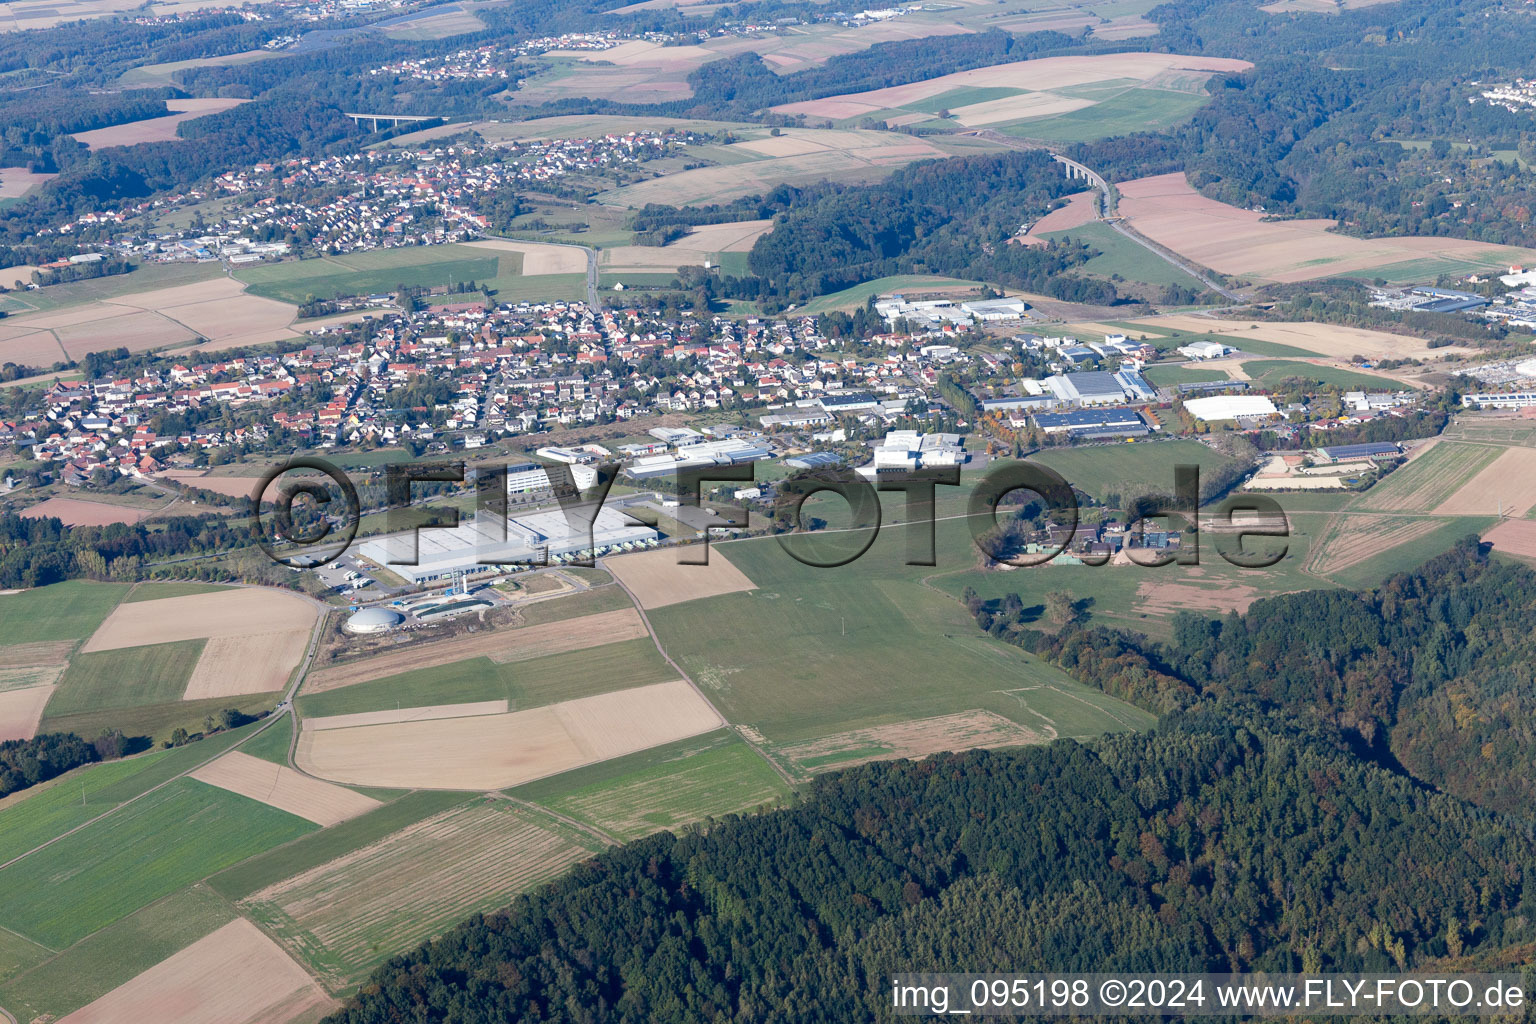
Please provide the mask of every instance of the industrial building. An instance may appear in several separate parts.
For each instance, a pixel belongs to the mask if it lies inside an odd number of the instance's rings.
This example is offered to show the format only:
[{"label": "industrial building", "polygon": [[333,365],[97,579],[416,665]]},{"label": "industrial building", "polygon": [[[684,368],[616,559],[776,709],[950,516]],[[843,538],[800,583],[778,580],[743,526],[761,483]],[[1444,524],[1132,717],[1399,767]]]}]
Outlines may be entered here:
[{"label": "industrial building", "polygon": [[1220,343],[1211,341],[1197,341],[1185,346],[1178,347],[1177,351],[1192,360],[1203,360],[1219,358],[1232,351],[1230,347]]},{"label": "industrial building", "polygon": [[360,609],[347,619],[343,627],[348,632],[362,635],[386,632],[402,624],[405,618],[399,613],[389,609],[377,607]]},{"label": "industrial building", "polygon": [[1461,399],[1462,406],[1470,408],[1499,409],[1520,409],[1536,406],[1536,391],[1517,391],[1509,392],[1475,393],[1464,394]]},{"label": "industrial building", "polygon": [[1141,415],[1134,410],[1126,408],[1081,409],[1062,413],[1039,413],[1034,416],[1035,425],[1043,432],[1050,435],[1065,434],[1075,440],[1087,440],[1146,435],[1151,429]]},{"label": "industrial building", "polygon": [[[451,578],[457,573],[469,575],[501,571],[506,565],[540,561],[558,562],[582,556],[656,544],[659,536],[654,529],[632,521],[614,509],[602,507],[593,521],[590,539],[579,516],[574,525],[560,509],[506,519],[485,513],[454,528],[422,528],[416,532],[416,565],[401,564],[411,558],[412,541],[410,533],[375,538],[360,545],[359,554],[416,584]],[[504,538],[499,524],[506,523]]]},{"label": "industrial building", "polygon": [[1278,410],[1269,397],[1261,395],[1222,395],[1210,397],[1185,400],[1184,406],[1196,419],[1207,422],[1234,421],[1257,419],[1278,415]]},{"label": "industrial building", "polygon": [[968,460],[969,456],[964,450],[961,435],[952,433],[925,434],[911,430],[890,431],[878,444],[872,444],[873,460],[870,465],[857,469],[859,474],[872,479],[882,474],[906,472],[926,468],[959,466]]},{"label": "industrial building", "polygon": [[796,469],[809,469],[824,468],[841,464],[844,460],[842,456],[836,453],[823,451],[790,457],[783,460],[785,466]]},{"label": "industrial building", "polygon": [[644,457],[632,461],[625,470],[626,475],[637,480],[674,475],[679,469],[715,465],[737,465],[771,458],[772,453],[767,449],[738,438],[726,438],[714,441],[703,441],[685,446],[674,453]]},{"label": "industrial building", "polygon": [[1128,396],[1125,388],[1115,374],[1101,371],[1090,371],[1068,374],[1057,374],[1043,380],[1044,386],[1064,404],[1075,407],[1121,404],[1127,401]]},{"label": "industrial building", "polygon": [[[507,465],[507,488],[509,495],[526,495],[550,490],[552,486],[547,467],[534,461]],[[574,484],[579,490],[584,491],[596,483],[598,474],[594,467],[582,464],[571,464],[569,468]]]},{"label": "industrial building", "polygon": [[1394,459],[1402,457],[1401,447],[1394,443],[1359,443],[1355,444],[1321,447],[1316,450],[1319,457],[1324,461],[1332,463],[1380,459]]}]

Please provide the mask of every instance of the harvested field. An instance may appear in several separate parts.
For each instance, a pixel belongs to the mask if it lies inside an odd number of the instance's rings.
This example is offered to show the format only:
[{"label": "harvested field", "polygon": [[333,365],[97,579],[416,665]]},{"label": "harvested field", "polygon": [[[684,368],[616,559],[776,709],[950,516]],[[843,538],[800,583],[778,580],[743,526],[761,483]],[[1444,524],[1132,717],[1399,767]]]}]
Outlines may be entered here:
[{"label": "harvested field", "polygon": [[0,268],[0,286],[13,290],[23,289],[27,284],[31,283],[33,273],[37,271],[37,267],[26,265],[20,265]]},{"label": "harvested field", "polygon": [[274,1024],[301,1018],[312,1019],[340,1005],[323,992],[307,973],[253,924],[242,918],[226,925],[67,1017],[60,1024],[122,1024],[126,1022],[175,1021],[179,1024]]},{"label": "harvested field", "polygon": [[977,709],[943,716],[854,730],[777,748],[777,752],[798,768],[812,773],[844,768],[876,760],[900,758],[922,758],[939,752],[1012,746],[1048,742],[1056,737],[1052,729],[1050,736],[1028,729],[994,712]]},{"label": "harvested field", "polygon": [[1507,448],[1434,510],[1435,515],[1490,515],[1501,511],[1505,516],[1524,517],[1536,506],[1536,448]]},{"label": "harvested field", "polygon": [[922,102],[964,89],[1015,89],[1018,94],[1006,97],[994,96],[968,105],[947,103],[954,118],[967,126],[998,124],[1063,112],[1092,105],[1094,100],[1058,94],[1051,91],[1130,79],[1148,83],[1172,71],[1195,72],[1201,81],[1207,73],[1248,70],[1252,64],[1239,60],[1150,53],[1045,58],[987,67],[882,89],[772,107],[773,111],[836,120],[874,116],[899,108],[917,109]]},{"label": "harvested field", "polygon": [[63,674],[67,666],[62,664],[24,667],[13,667],[8,665],[0,668],[0,692],[55,685]]},{"label": "harvested field", "polygon": [[631,607],[557,622],[474,633],[442,641],[425,643],[309,672],[302,689],[308,695],[398,674],[483,656],[504,664],[649,636],[638,614]]},{"label": "harvested field", "polygon": [[510,708],[507,699],[456,704],[433,705],[381,711],[344,714],[304,718],[303,728],[309,730],[321,730],[347,728],[372,725],[457,718],[509,713]]},{"label": "harvested field", "polygon": [[56,666],[64,664],[74,647],[74,642],[69,640],[12,644],[0,648],[0,663],[9,668],[17,668],[27,666]]},{"label": "harvested field", "polygon": [[502,907],[515,895],[555,876],[593,852],[575,833],[503,801],[481,800],[436,815],[350,853],[261,890],[241,902],[241,906],[272,929],[285,946],[314,965],[329,983],[339,986],[356,980],[384,958],[400,953],[444,931],[472,913]]},{"label": "harvested field", "polygon": [[56,688],[52,685],[36,685],[30,687],[0,691],[0,741],[32,738],[35,733],[44,709]]},{"label": "harvested field", "polygon": [[271,692],[285,689],[293,671],[303,656],[310,638],[310,630],[306,628],[265,633],[251,633],[234,636],[216,636],[209,639],[191,675],[182,699],[191,700]]},{"label": "harvested field", "polygon": [[186,285],[119,296],[105,301],[111,305],[130,307],[157,314],[205,339],[196,346],[208,351],[263,343],[293,336],[290,326],[297,315],[296,309],[288,304],[246,293],[244,285],[232,278],[221,277]]},{"label": "harvested field", "polygon": [[224,477],[203,475],[201,471],[172,470],[158,475],[157,479],[167,479],[184,485],[214,492],[222,495],[234,497],[249,497],[256,485],[261,481],[262,477],[230,476]]},{"label": "harvested field", "polygon": [[119,308],[106,306],[116,311],[99,319],[55,328],[54,334],[71,358],[78,360],[90,353],[109,347],[126,347],[131,352],[140,352],[171,345],[186,344],[197,339],[194,332],[155,313],[144,311],[125,311]]},{"label": "harvested field", "polygon": [[[1140,233],[1201,265],[1225,273],[1271,282],[1294,282],[1325,277],[1367,273],[1392,279],[1392,265],[1435,258],[1464,266],[1466,271],[1536,262],[1536,251],[1447,238],[1412,237],[1361,239],[1330,232],[1335,221],[1323,219],[1264,222],[1264,213],[1236,208],[1207,198],[1192,189],[1181,172],[1121,182],[1118,210]],[[1421,268],[1403,268],[1410,278],[1420,274]]]},{"label": "harvested field", "polygon": [[1049,240],[1039,236],[1052,232],[1079,227],[1094,220],[1097,206],[1097,191],[1087,191],[1071,196],[1067,205],[1052,211],[1033,224],[1024,238],[1025,243],[1043,245]]},{"label": "harvested field", "polygon": [[[1251,604],[1261,596],[1255,587],[1232,584],[1226,581],[1214,581],[1207,583],[1190,581],[1186,570],[1179,582],[1140,582],[1136,588],[1136,604],[1132,607],[1136,613],[1145,615],[1170,616],[1180,611],[1213,612],[1246,612]],[[1177,571],[1176,567],[1168,567],[1164,571]]]},{"label": "harvested field", "polygon": [[307,630],[313,627],[317,612],[309,600],[294,594],[264,588],[240,588],[212,594],[195,595],[119,605],[81,649],[84,653],[199,638],[236,637],[252,634]]},{"label": "harvested field", "polygon": [[1402,546],[1433,532],[1443,525],[1445,521],[1421,516],[1411,518],[1377,515],[1347,514],[1337,516],[1322,543],[1317,547],[1308,567],[1314,573],[1325,575],[1348,569],[1386,551]]},{"label": "harvested field", "polygon": [[605,248],[600,255],[600,264],[605,271],[652,272],[674,270],[681,266],[701,266],[707,261],[716,261],[720,252],[748,252],[758,237],[771,230],[772,220],[756,220],[727,224],[707,225],[695,228],[687,235],[665,246],[619,246]]},{"label": "harvested field", "polygon": [[[755,589],[755,584],[729,561],[719,547],[711,545],[708,566],[677,564],[682,549],[662,549],[602,559],[601,565],[613,574],[646,610],[686,601]],[[699,557],[701,550],[687,549],[686,557]]]},{"label": "harvested field", "polygon": [[[57,173],[33,172],[14,167],[0,168],[0,199],[19,198],[34,188],[43,184],[57,176]],[[1,277],[0,283],[4,283]]]},{"label": "harvested field", "polygon": [[85,144],[93,151],[114,146],[127,146],[145,142],[177,141],[180,137],[177,133],[178,126],[184,121],[227,110],[246,101],[242,99],[189,98],[167,100],[166,107],[174,113],[168,115],[74,134],[73,138]]},{"label": "harvested field", "polygon": [[1502,521],[1482,535],[1482,540],[1493,545],[1494,551],[1527,559],[1536,559],[1536,521],[1511,519]]},{"label": "harvested field", "polygon": [[1446,502],[1463,489],[1467,482],[1497,458],[1499,450],[1489,446],[1442,442],[1429,449],[1417,452],[1402,466],[1376,484],[1357,501],[1353,508],[1378,512],[1427,512]]},{"label": "harvested field", "polygon": [[[1285,322],[1281,323],[1228,320],[1185,314],[1158,317],[1145,324],[1149,327],[1216,335],[1234,335],[1230,343],[1239,349],[1244,338],[1290,346],[1331,359],[1348,360],[1357,355],[1371,359],[1394,358],[1436,359],[1443,354],[1469,354],[1472,350],[1457,345],[1431,349],[1425,339],[1366,329],[1311,322]],[[1142,326],[1138,321],[1131,326]]]},{"label": "harvested field", "polygon": [[713,730],[725,723],[687,682],[677,681],[627,689],[511,713],[322,730],[305,729],[300,736],[297,761],[307,773],[342,783],[393,788],[434,788],[480,790],[505,788],[585,765]]},{"label": "harvested field", "polygon": [[133,524],[149,517],[154,512],[124,506],[64,497],[52,497],[19,513],[24,518],[58,518],[67,526],[101,526],[119,523]]},{"label": "harvested field", "polygon": [[583,250],[573,246],[496,239],[465,243],[466,247],[523,254],[522,276],[538,276],[556,274],[585,274],[587,267],[587,257]]},{"label": "harvested field", "polygon": [[786,146],[795,140],[807,140],[817,148],[796,155],[773,157],[753,148],[757,143],[749,140],[722,147],[722,165],[686,170],[600,194],[601,203],[638,207],[650,202],[680,205],[727,201],[732,198],[766,191],[779,184],[831,180],[847,182],[877,180],[896,168],[918,160],[945,157],[952,153],[935,141],[881,131],[784,128],[776,142]]},{"label": "harvested field", "polygon": [[207,784],[250,798],[324,826],[331,826],[382,806],[379,801],[339,786],[308,777],[289,768],[234,750],[192,773],[191,777]]}]

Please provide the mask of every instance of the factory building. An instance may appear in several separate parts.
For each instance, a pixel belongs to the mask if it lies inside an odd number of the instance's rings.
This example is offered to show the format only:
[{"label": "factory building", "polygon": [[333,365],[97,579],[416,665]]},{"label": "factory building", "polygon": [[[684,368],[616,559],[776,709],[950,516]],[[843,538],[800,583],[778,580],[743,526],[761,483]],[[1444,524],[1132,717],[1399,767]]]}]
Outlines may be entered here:
[{"label": "factory building", "polygon": [[1064,404],[1075,407],[1119,404],[1125,402],[1128,396],[1125,388],[1115,374],[1101,371],[1090,371],[1075,373],[1054,375],[1043,380],[1044,386]]},{"label": "factory building", "polygon": [[1278,410],[1269,397],[1261,395],[1223,395],[1210,397],[1185,400],[1184,406],[1196,419],[1207,422],[1252,420],[1278,415]]},{"label": "factory building", "polygon": [[[539,561],[559,562],[592,553],[600,554],[652,545],[659,539],[656,530],[634,522],[618,511],[603,506],[593,520],[590,541],[579,515],[573,524],[560,509],[505,519],[485,513],[452,529],[424,528],[416,532],[416,565],[401,564],[411,558],[412,541],[409,533],[391,535],[363,542],[358,554],[417,584],[450,578],[458,572],[470,575],[500,571],[506,565]],[[505,521],[505,537],[499,524]]]}]

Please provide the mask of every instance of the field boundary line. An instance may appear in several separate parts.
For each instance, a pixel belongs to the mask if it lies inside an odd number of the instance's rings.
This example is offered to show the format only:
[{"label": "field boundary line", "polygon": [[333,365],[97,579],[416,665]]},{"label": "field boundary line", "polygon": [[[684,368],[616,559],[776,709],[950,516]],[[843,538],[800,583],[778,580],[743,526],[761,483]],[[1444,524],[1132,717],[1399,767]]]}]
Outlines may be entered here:
[{"label": "field boundary line", "polygon": [[798,786],[797,780],[756,742],[744,733],[742,729],[725,716],[691,676],[666,651],[646,612],[634,594],[618,575],[610,572],[617,584],[631,600],[658,652],[678,674],[698,695],[715,715],[771,766],[792,789]]},{"label": "field boundary line", "polygon": [[544,815],[578,830],[592,837],[607,847],[615,847],[623,844],[620,840],[594,825],[590,825],[540,804],[499,791],[492,791],[486,794],[489,798],[507,801],[528,811]]}]

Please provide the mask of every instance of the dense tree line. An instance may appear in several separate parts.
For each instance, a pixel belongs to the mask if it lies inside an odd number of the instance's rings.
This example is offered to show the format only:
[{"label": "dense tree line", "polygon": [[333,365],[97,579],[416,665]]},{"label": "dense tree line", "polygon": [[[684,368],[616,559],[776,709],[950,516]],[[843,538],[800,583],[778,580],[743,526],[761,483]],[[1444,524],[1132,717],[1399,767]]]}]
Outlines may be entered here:
[{"label": "dense tree line", "polygon": [[76,89],[54,88],[13,93],[0,97],[0,166],[25,166],[36,172],[54,172],[65,166],[82,160],[88,152],[86,145],[67,137],[72,133],[88,131],[138,120],[168,115],[165,101],[173,90],[138,90],[81,96]]},{"label": "dense tree line", "polygon": [[986,602],[969,593],[966,600],[982,629],[1036,651],[1083,681],[1157,712],[1238,702],[1335,725],[1382,762],[1440,790],[1501,812],[1528,815],[1536,794],[1536,748],[1527,741],[1536,703],[1529,622],[1536,611],[1536,572],[1491,558],[1473,537],[1414,572],[1394,577],[1372,592],[1309,591],[1256,602],[1246,614],[1213,619],[1182,612],[1175,620],[1173,640],[1161,644],[1132,633],[1098,627],[1036,632],[1021,602]]},{"label": "dense tree line", "polygon": [[1396,971],[1447,955],[1488,951],[1528,938],[1536,847],[1526,829],[1357,760],[1339,731],[1274,715],[1198,711],[1170,714],[1155,732],[1077,743],[863,766],[816,781],[793,808],[647,839],[604,853],[497,914],[475,918],[432,943],[387,963],[331,1021],[344,1024],[402,1021],[864,1021],[889,1019],[889,975],[900,971],[1331,970]]},{"label": "dense tree line", "polygon": [[98,760],[101,756],[96,747],[72,733],[45,733],[23,740],[11,740],[0,742],[0,798],[17,791],[50,779],[82,765]]},{"label": "dense tree line", "polygon": [[737,284],[738,297],[795,302],[894,274],[929,273],[986,281],[1042,293],[1072,301],[1110,303],[1118,298],[1108,282],[1070,276],[1065,272],[1093,255],[1087,247],[1063,241],[1039,247],[1010,243],[1022,223],[1074,187],[1045,152],[1015,152],[920,163],[900,169],[882,183],[864,186],[821,185],[780,191],[788,196],[787,209],[775,218],[774,230],[758,239],[747,257],[754,279]]}]

